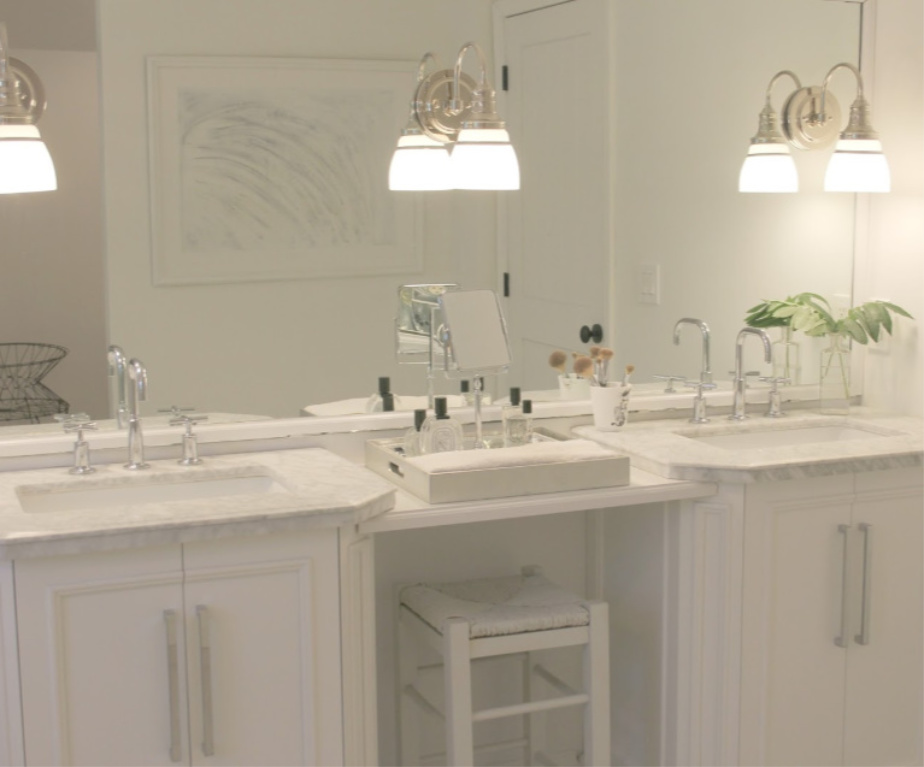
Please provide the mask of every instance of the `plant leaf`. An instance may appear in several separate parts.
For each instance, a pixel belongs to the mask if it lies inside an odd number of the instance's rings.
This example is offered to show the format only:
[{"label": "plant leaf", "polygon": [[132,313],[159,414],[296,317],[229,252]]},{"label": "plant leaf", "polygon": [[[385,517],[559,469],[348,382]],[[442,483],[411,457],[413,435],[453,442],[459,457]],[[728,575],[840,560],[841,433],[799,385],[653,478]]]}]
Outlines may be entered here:
[{"label": "plant leaf", "polygon": [[854,340],[861,344],[867,344],[869,339],[868,335],[860,323],[848,316],[841,323],[844,331]]}]

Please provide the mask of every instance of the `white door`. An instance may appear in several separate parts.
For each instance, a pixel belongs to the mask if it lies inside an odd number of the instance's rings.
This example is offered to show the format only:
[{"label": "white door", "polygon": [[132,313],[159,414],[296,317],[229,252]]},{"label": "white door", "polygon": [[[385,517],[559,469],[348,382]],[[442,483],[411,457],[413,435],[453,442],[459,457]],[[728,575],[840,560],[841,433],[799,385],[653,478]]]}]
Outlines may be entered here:
[{"label": "white door", "polygon": [[342,761],[342,740],[339,636],[338,546],[336,530],[322,530],[311,533],[184,545],[192,763],[204,765],[299,765],[336,764]]},{"label": "white door", "polygon": [[[48,559],[27,560],[16,563],[17,606],[26,756],[27,764],[108,765],[168,765],[188,762],[183,654],[183,608],[180,546]],[[173,648],[167,638],[172,632],[178,642]],[[171,676],[176,685],[171,696]]]},{"label": "white door", "polygon": [[547,365],[550,351],[587,351],[579,336],[581,326],[600,325],[604,332],[602,344],[607,345],[613,332],[610,311],[612,242],[610,213],[612,206],[610,151],[613,99],[610,72],[610,0],[573,0],[555,6],[504,17],[502,62],[507,68],[508,91],[500,93],[502,108],[521,165],[521,189],[502,198],[501,249],[509,273],[510,297],[505,306],[513,360],[510,381],[527,389],[557,389],[556,373]]},{"label": "white door", "polygon": [[[924,568],[921,555],[924,536],[920,479],[920,471],[907,470],[904,474],[916,476],[918,485],[912,489],[897,487],[885,475],[892,472],[876,472],[867,479],[881,480],[883,486],[865,499],[862,494],[854,506],[854,521],[860,541],[860,574],[865,576],[868,590],[866,634],[862,643],[862,581],[856,588],[853,634],[847,669],[847,708],[845,720],[845,763],[855,765],[917,765],[922,763],[922,723],[924,716],[922,697],[924,634],[922,611],[924,604]],[[862,554],[862,543],[867,543],[865,558]],[[860,475],[858,482],[868,478]]]}]

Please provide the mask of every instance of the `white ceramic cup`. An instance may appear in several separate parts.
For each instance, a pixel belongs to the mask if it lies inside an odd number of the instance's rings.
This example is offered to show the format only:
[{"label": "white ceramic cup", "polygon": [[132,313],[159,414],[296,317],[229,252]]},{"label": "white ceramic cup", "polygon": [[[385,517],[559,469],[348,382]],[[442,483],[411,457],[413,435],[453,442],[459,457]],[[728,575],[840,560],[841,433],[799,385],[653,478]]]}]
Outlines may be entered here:
[{"label": "white ceramic cup", "polygon": [[595,429],[602,431],[615,431],[621,428],[625,423],[625,415],[623,407],[623,387],[618,383],[612,383],[606,386],[590,386],[589,390]]}]

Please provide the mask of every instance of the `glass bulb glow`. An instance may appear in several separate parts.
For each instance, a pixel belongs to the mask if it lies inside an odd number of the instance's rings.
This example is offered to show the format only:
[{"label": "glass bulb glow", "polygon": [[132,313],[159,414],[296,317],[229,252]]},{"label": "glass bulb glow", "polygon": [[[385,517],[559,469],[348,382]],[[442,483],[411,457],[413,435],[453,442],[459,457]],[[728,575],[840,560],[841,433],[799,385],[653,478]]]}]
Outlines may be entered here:
[{"label": "glass bulb glow", "polygon": [[751,144],[746,158],[742,166],[739,177],[739,192],[780,193],[792,193],[798,191],[798,173],[793,159],[787,146],[781,143],[768,143],[764,144]]},{"label": "glass bulb glow", "polygon": [[519,165],[515,151],[511,145],[508,132],[501,128],[468,128],[460,131],[451,155],[453,187],[457,189],[486,190],[516,190],[520,188]]},{"label": "glass bulb glow", "polygon": [[435,191],[452,189],[451,180],[450,155],[443,144],[423,134],[400,136],[391,161],[389,171],[389,189],[397,191]]},{"label": "glass bulb glow", "polygon": [[0,125],[0,194],[48,191],[57,189],[56,175],[52,159],[45,144],[41,139],[38,129],[33,125]]},{"label": "glass bulb glow", "polygon": [[879,139],[839,139],[827,167],[824,187],[826,191],[837,192],[863,192],[884,193],[890,191],[890,170]]}]

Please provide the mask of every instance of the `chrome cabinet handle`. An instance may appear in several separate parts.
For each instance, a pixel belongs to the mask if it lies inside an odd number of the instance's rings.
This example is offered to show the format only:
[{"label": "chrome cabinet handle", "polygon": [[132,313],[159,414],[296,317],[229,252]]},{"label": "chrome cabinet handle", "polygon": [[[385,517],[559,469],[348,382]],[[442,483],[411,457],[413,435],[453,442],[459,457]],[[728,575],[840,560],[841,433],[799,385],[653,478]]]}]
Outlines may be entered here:
[{"label": "chrome cabinet handle", "polygon": [[203,730],[202,751],[204,756],[209,757],[214,755],[213,708],[211,674],[211,654],[209,624],[207,607],[200,605],[195,608],[198,625],[200,661],[200,672]]},{"label": "chrome cabinet handle", "polygon": [[170,745],[169,754],[172,762],[178,763],[181,759],[179,695],[179,670],[176,623],[176,612],[172,610],[164,610],[163,615],[165,624],[168,668],[168,684],[170,731]]},{"label": "chrome cabinet handle", "polygon": [[855,636],[855,641],[861,645],[868,645],[870,641],[871,601],[871,558],[872,550],[871,525],[867,523],[862,523],[857,526],[863,534],[863,567],[861,613],[861,633]]},{"label": "chrome cabinet handle", "polygon": [[837,531],[843,535],[842,585],[840,631],[839,635],[834,638],[835,645],[846,649],[848,641],[848,588],[849,566],[849,554],[848,549],[850,525],[840,524]]}]

